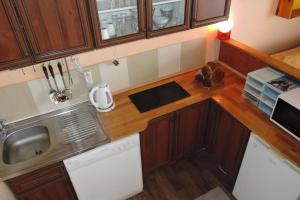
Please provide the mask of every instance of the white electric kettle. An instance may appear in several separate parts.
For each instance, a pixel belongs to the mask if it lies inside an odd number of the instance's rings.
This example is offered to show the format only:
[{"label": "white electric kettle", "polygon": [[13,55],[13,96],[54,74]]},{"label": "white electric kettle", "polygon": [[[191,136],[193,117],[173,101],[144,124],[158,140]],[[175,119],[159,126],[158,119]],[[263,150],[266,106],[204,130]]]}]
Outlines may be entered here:
[{"label": "white electric kettle", "polygon": [[115,104],[113,100],[112,95],[109,89],[109,85],[106,83],[102,83],[92,88],[89,94],[90,101],[95,108],[100,112],[107,112],[113,110],[115,106]]}]

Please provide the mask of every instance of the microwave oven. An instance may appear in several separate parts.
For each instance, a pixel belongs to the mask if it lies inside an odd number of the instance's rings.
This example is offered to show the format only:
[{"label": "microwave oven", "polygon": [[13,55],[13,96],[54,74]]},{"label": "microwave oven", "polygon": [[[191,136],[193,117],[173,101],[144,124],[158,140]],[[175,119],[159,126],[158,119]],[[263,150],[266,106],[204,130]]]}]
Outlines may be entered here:
[{"label": "microwave oven", "polygon": [[271,115],[271,121],[273,122],[297,139],[299,142],[300,140],[300,88],[297,88],[290,91],[283,93],[279,95],[275,104],[275,106]]}]

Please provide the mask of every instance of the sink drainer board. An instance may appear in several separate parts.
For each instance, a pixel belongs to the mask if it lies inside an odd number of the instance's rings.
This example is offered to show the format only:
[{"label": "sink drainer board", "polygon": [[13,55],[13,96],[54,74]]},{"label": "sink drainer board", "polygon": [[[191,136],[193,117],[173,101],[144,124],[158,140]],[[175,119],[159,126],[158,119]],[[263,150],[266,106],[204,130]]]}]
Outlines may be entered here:
[{"label": "sink drainer board", "polygon": [[60,116],[58,121],[59,121],[62,132],[63,133],[58,134],[61,143],[66,144],[76,141],[79,141],[83,139],[96,133],[97,131],[97,122],[89,112],[70,112]]}]

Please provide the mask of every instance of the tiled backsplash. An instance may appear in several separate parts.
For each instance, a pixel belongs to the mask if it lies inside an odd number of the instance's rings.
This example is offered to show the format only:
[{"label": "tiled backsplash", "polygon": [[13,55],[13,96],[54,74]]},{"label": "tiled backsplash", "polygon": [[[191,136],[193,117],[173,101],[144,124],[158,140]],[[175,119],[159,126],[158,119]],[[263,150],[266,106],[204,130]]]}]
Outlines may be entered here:
[{"label": "tiled backsplash", "polygon": [[[189,69],[193,67],[203,65],[206,61],[206,42],[202,40],[194,40],[148,51],[119,59],[120,63],[118,66],[114,66],[111,61],[98,64],[84,68],[84,70],[91,70],[93,75],[94,83],[97,84],[101,82],[105,82],[109,83],[111,90],[116,91],[140,84],[171,74]],[[48,96],[49,88],[45,78],[38,79],[18,84],[8,86],[0,88],[0,117],[9,121],[9,122],[16,121],[35,115],[41,114],[84,101],[88,99],[88,89],[84,81],[83,75],[75,70],[72,70],[71,73],[74,81],[74,85],[72,89],[73,95],[73,99],[68,102],[55,105],[51,103]],[[62,88],[62,83],[61,78],[57,76],[58,85]]]}]

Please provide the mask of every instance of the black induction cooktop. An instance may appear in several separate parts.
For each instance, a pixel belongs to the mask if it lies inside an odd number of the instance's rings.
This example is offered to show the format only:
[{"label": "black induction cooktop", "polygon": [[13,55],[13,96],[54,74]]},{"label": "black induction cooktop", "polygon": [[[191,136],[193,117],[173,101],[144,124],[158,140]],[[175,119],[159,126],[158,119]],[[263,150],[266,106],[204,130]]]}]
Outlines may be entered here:
[{"label": "black induction cooktop", "polygon": [[137,93],[130,95],[129,97],[138,110],[142,113],[159,107],[170,103],[187,97],[191,95],[179,85],[179,84],[175,82],[171,82],[166,84],[153,88]]}]

